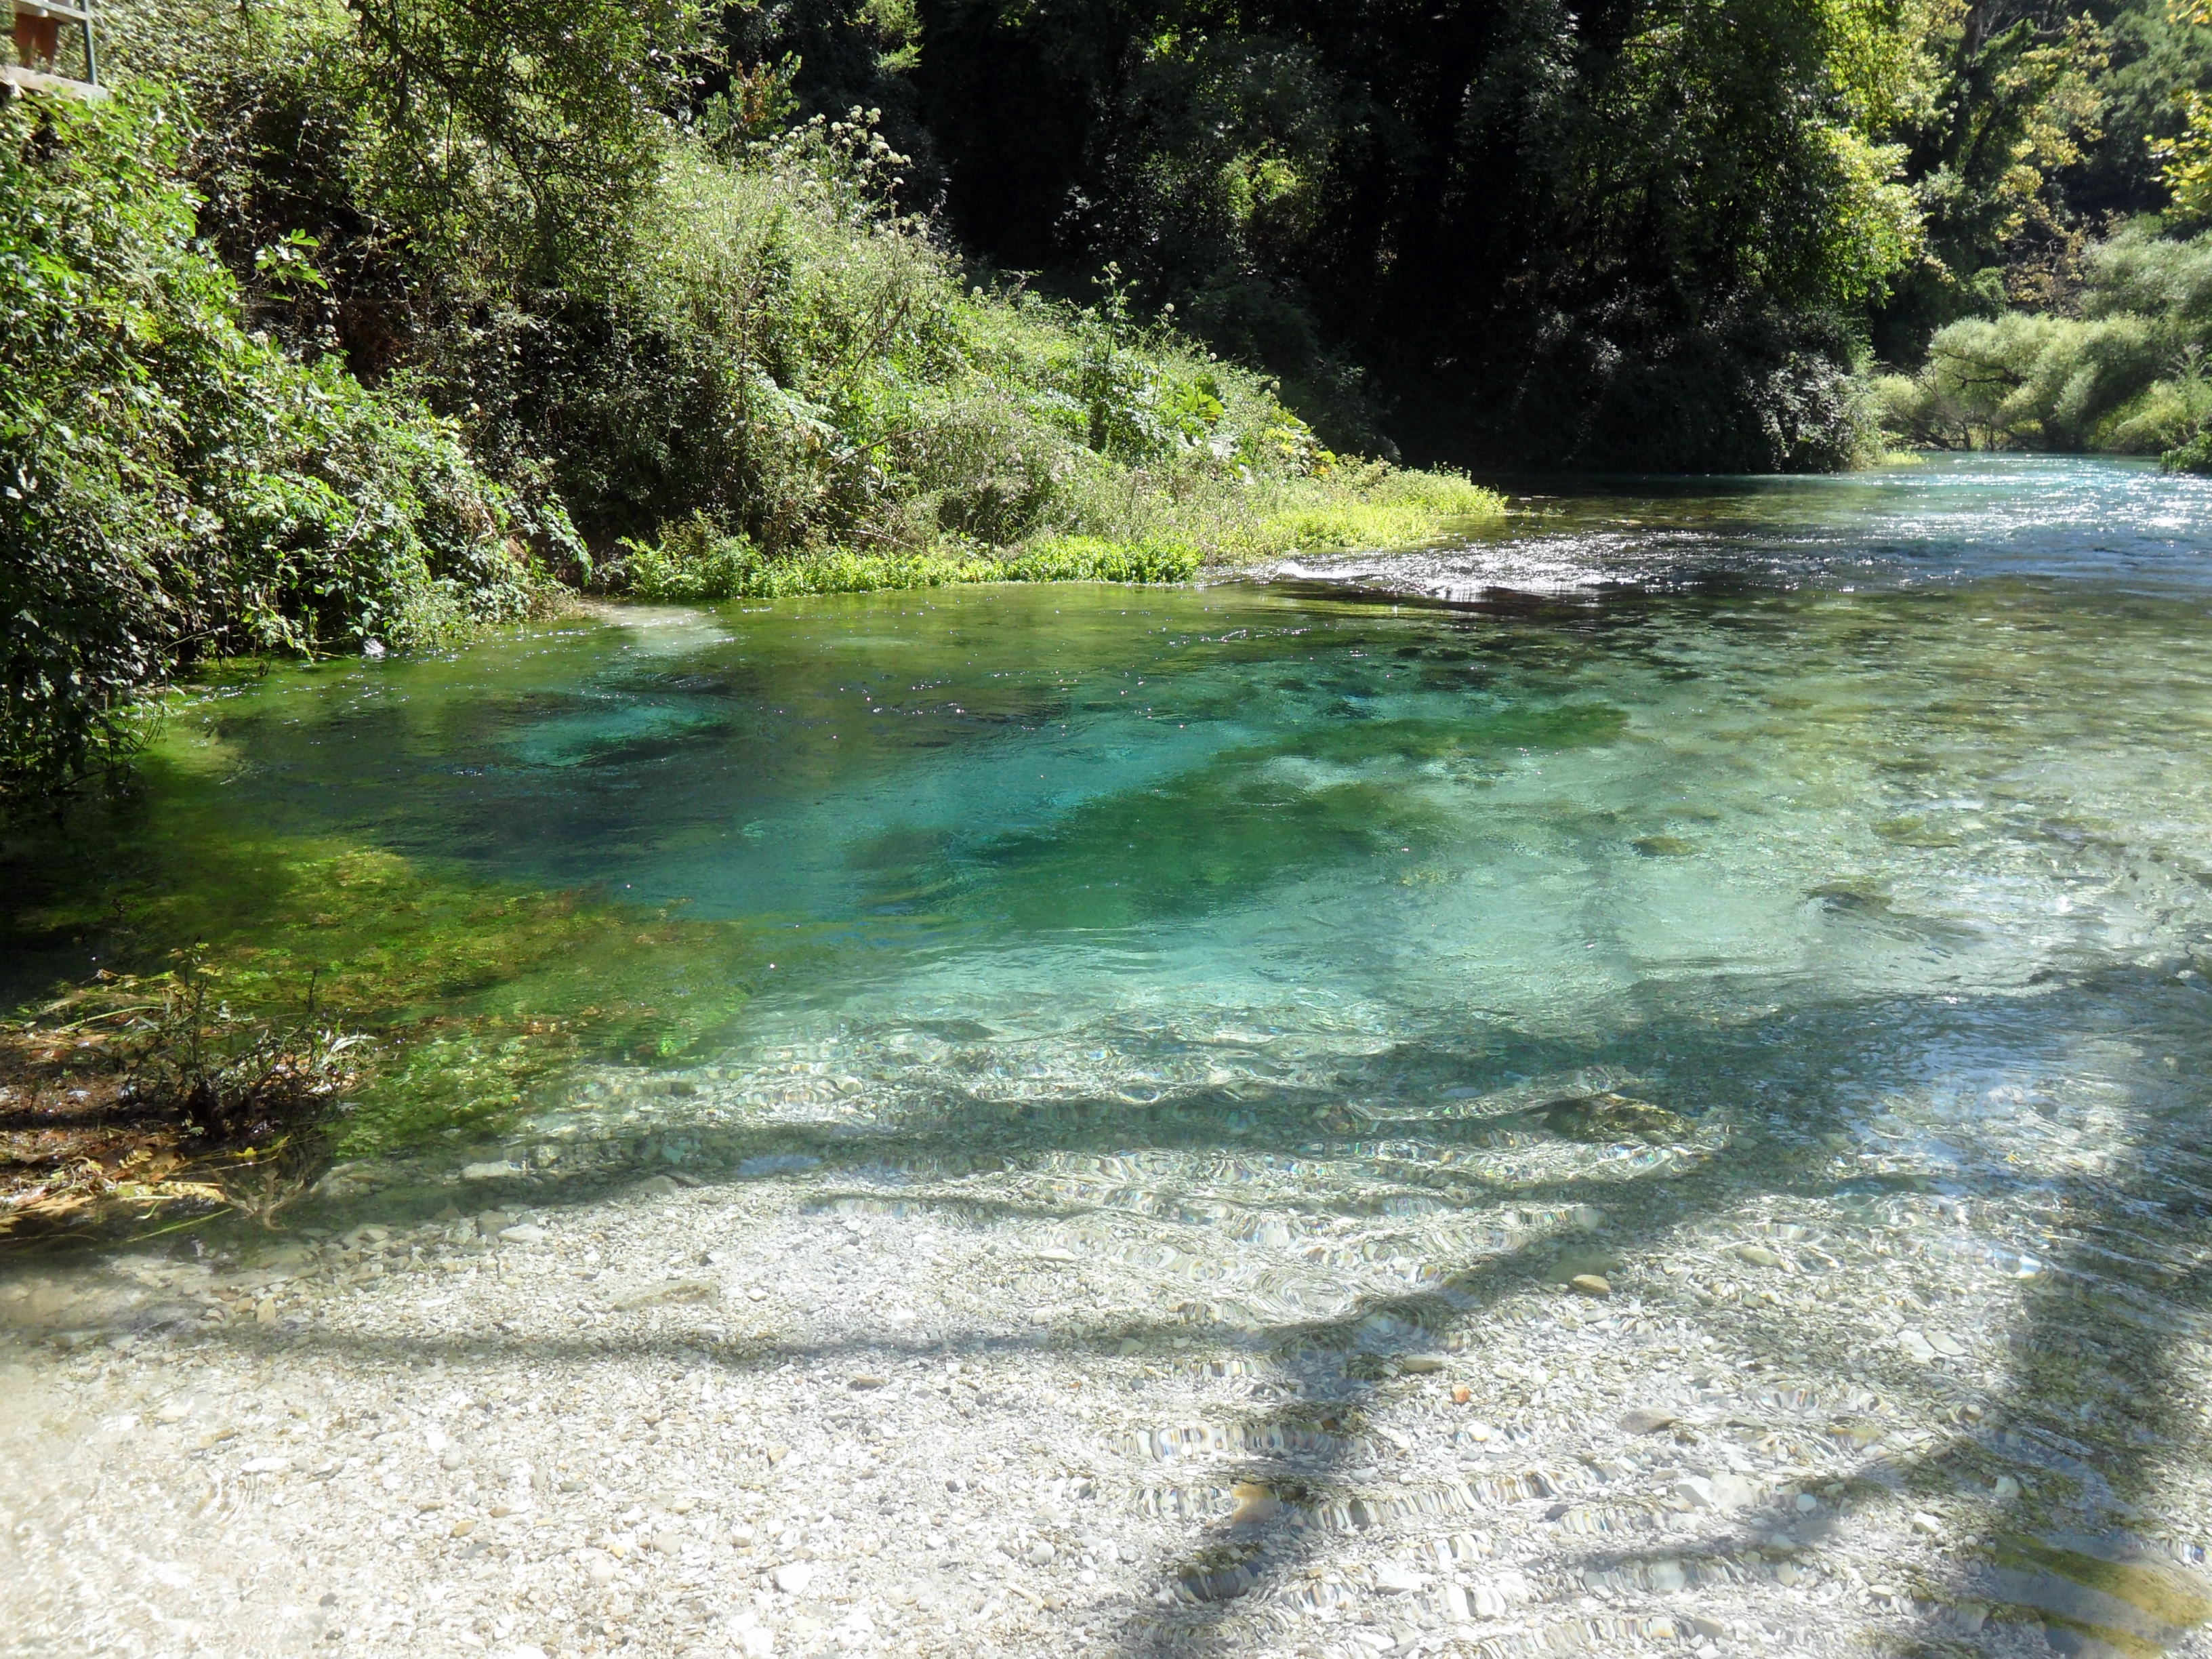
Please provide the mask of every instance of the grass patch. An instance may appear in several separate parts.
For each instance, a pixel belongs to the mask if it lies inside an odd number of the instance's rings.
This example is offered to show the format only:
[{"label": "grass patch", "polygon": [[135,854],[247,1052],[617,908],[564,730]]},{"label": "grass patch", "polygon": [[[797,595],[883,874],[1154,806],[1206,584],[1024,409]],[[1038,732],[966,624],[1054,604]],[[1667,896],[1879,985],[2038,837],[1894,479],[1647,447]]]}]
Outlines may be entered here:
[{"label": "grass patch", "polygon": [[1497,518],[1505,511],[1503,497],[1458,475],[1366,465],[1335,469],[1333,474],[1232,483],[1176,499],[1150,500],[1135,491],[1124,516],[1139,522],[1119,533],[1046,533],[1010,548],[985,550],[952,544],[937,550],[872,553],[839,549],[774,556],[742,533],[724,531],[703,514],[665,526],[656,542],[628,541],[615,585],[635,598],[660,602],[704,602],[1010,581],[1182,582],[1209,565],[1233,568],[1296,553],[1409,545],[1435,538],[1458,526]]},{"label": "grass patch", "polygon": [[1431,540],[1462,526],[1503,518],[1507,507],[1503,496],[1455,472],[1416,471],[1369,465],[1336,468],[1321,476],[1286,480],[1258,492],[1248,526],[1234,519],[1218,538],[1214,556],[1223,564],[1240,564],[1297,553],[1408,546]]},{"label": "grass patch", "polygon": [[626,590],[636,598],[663,602],[705,601],[933,587],[979,582],[1081,580],[1146,583],[1188,580],[1200,568],[1200,555],[1194,546],[1165,540],[1125,544],[1092,537],[1047,538],[1002,556],[975,553],[860,553],[842,550],[780,557],[768,556],[744,536],[721,533],[702,518],[665,530],[659,544],[629,544]]}]

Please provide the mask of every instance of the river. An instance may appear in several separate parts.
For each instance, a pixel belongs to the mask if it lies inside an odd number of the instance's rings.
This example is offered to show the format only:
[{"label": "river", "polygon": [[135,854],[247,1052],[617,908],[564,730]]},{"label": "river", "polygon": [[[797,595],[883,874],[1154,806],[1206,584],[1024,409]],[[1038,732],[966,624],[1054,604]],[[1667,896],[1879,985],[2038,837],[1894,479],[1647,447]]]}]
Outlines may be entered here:
[{"label": "river", "polygon": [[[2008,1652],[2206,1652],[2212,1220],[2212,484],[2110,459],[1974,456],[1824,479],[1617,483],[1531,490],[1506,526],[1433,550],[1290,562],[1262,577],[1174,590],[1020,585],[676,610],[609,606],[441,654],[331,663],[204,688],[181,707],[112,828],[17,871],[6,989],[18,995],[193,940],[274,979],[315,967],[380,990],[397,1057],[345,1121],[337,1173],[286,1215],[332,1270],[356,1271],[364,1221],[458,1249],[484,1206],[544,1252],[652,1176],[672,1206],[720,1195],[790,1239],[702,1299],[669,1376],[773,1366],[778,1343],[935,1366],[969,1353],[1188,1391],[1146,1419],[1246,1424],[1196,1454],[1124,1427],[1101,1439],[1085,1502],[1140,1529],[1070,1559],[1133,1563],[1110,1597],[901,1601],[855,1565],[848,1601],[814,1617],[774,1585],[634,1639],[808,1651],[936,1639],[1007,1650],[1536,1650],[1570,1638],[1601,1651],[1840,1652],[1869,1637]],[[268,1239],[221,1229],[18,1271],[24,1377],[159,1401],[167,1364],[317,1371],[329,1290],[180,1328],[163,1273],[251,1270]],[[630,1614],[516,1601],[454,1631],[586,1651],[654,1601],[617,1583]],[[796,1264],[818,1246],[954,1259],[952,1279],[888,1294]],[[1358,1401],[1380,1438],[1297,1441],[1316,1401]],[[1012,1255],[1077,1275],[1059,1291],[1009,1277]],[[401,1638],[362,1614],[360,1650]],[[441,1365],[497,1364],[464,1342]]]}]

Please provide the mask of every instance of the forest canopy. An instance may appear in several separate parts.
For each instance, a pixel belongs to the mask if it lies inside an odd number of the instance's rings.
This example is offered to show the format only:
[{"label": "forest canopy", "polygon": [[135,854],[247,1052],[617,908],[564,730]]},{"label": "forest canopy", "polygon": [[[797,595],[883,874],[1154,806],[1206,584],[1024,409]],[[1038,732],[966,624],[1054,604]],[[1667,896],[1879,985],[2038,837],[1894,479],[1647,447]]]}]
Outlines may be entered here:
[{"label": "forest canopy", "polygon": [[803,110],[860,100],[884,107],[921,195],[939,202],[963,244],[1004,265],[1074,276],[1106,258],[1218,348],[1277,373],[1326,434],[1474,465],[1770,470],[1844,465],[1873,441],[1859,369],[1917,369],[1936,331],[1963,318],[2073,307],[2089,249],[2136,216],[2167,213],[2180,231],[2202,216],[2190,168],[2205,165],[2212,28],[2168,0],[1474,0],[1468,3],[1102,4],[1081,0],[766,0],[723,12],[720,40]]},{"label": "forest canopy", "polygon": [[[238,278],[253,319],[297,352],[335,349],[365,381],[412,373],[476,440],[542,463],[548,445],[496,365],[546,330],[608,328],[638,256],[665,267],[670,179],[686,154],[729,166],[837,124],[874,212],[913,219],[976,281],[1091,304],[1102,294],[1279,383],[1286,403],[1332,448],[1476,466],[1788,470],[1846,465],[1878,444],[1865,369],[1917,370],[1936,331],[1962,319],[2075,308],[2093,246],[2146,214],[2185,233],[2210,206],[2212,33],[2201,0],[565,0],[521,8],[490,0],[112,0],[112,59],[179,94],[197,135],[185,164],[204,238]],[[629,418],[556,393],[575,451],[606,441],[602,471],[629,466]],[[619,325],[606,340],[558,341],[556,354],[628,349]],[[664,468],[647,467],[635,490],[659,500]]]}]

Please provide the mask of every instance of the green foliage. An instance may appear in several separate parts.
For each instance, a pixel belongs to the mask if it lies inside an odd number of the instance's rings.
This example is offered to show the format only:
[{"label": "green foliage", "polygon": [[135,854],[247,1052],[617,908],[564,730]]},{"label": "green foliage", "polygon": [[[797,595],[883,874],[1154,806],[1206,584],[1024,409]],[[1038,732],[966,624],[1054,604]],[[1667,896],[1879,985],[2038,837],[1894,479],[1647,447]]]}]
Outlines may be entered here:
[{"label": "green foliage", "polygon": [[2212,386],[2206,382],[2204,352],[2212,341],[2212,235],[2174,242],[2138,228],[2096,248],[2088,258],[2081,301],[2083,317],[2014,313],[1992,319],[1965,319],[1937,331],[1921,373],[1884,381],[1881,389],[1887,424],[1911,441],[1942,447],[2005,447],[2150,453],[2185,449],[2212,417]]},{"label": "green foliage", "polygon": [[398,393],[368,391],[332,363],[306,367],[242,326],[233,277],[193,245],[193,202],[173,173],[185,129],[173,108],[151,98],[122,97],[96,108],[0,106],[0,793],[57,786],[130,745],[143,692],[185,664],[230,652],[313,652],[364,641],[409,646],[465,625],[520,615],[533,600],[527,541],[566,535],[558,510],[534,514],[477,471],[454,432]]},{"label": "green foliage", "polygon": [[1415,544],[1458,525],[1496,518],[1504,510],[1501,496],[1455,474],[1406,471],[1373,463],[1272,478],[1217,474],[1171,495],[1134,474],[1106,475],[1093,495],[1074,491],[1053,505],[1069,521],[1102,526],[1103,532],[1047,531],[1011,548],[988,551],[949,540],[936,551],[860,554],[844,549],[773,556],[740,532],[725,532],[704,513],[665,526],[654,543],[625,540],[623,557],[603,568],[601,581],[634,597],[660,601],[696,601],[1015,580],[1182,581],[1208,562],[1231,567],[1279,555]]},{"label": "green foliage", "polygon": [[302,228],[327,245],[321,262],[350,283],[404,275],[428,298],[470,302],[615,267],[629,216],[653,189],[667,130],[666,112],[689,82],[684,54],[696,45],[690,0],[550,0],[529,5],[485,0],[293,0],[244,8],[192,0],[118,0],[105,9],[118,58],[187,93],[198,125],[193,171],[210,189],[233,262]]},{"label": "green foliage", "polygon": [[379,216],[426,240],[430,255],[507,260],[566,281],[608,245],[611,233],[651,188],[659,162],[662,111],[682,80],[677,54],[691,42],[690,0],[349,0],[352,28],[342,92],[356,120],[353,163]]},{"label": "green foliage", "polygon": [[[516,350],[509,359],[529,377],[507,395],[492,375],[472,377],[477,398],[560,410],[550,469],[587,524],[631,537],[650,522],[696,526],[660,538],[663,553],[627,556],[635,592],[750,594],[1002,578],[990,555],[1057,537],[1101,537],[1133,547],[1173,543],[1224,556],[1258,540],[1247,522],[1288,507],[1352,506],[1365,484],[1328,481],[1334,459],[1261,378],[1133,319],[1125,295],[1112,288],[1088,308],[969,284],[926,224],[886,208],[883,179],[899,162],[864,119],[811,123],[765,144],[728,137],[672,151],[640,247],[605,317],[606,349],[589,356]],[[1369,515],[1380,539],[1432,535],[1440,520],[1401,483],[1394,526]],[[1434,484],[1465,516],[1494,515],[1501,503],[1459,481]],[[727,532],[711,554],[693,544],[700,524]]]},{"label": "green foliage", "polygon": [[2160,149],[2185,129],[2189,97],[2212,88],[2212,30],[2195,28],[2169,0],[2103,0],[2091,9],[2100,27],[2107,63],[2091,80],[2097,104],[2095,130],[2082,136],[2081,157],[2055,177],[2046,195],[2054,219],[2079,234],[2096,232],[2116,218],[2161,210],[2168,205],[2169,193],[2161,179]]},{"label": "green foliage", "polygon": [[2212,332],[2212,234],[2182,240],[2160,234],[2154,225],[2147,223],[2131,228],[2097,247],[2091,261],[2092,275],[2082,298],[2082,309],[2093,317],[2130,313],[2164,319],[2185,338],[2202,339]]},{"label": "green foliage", "polygon": [[2075,451],[2107,447],[2115,417],[2154,379],[2166,356],[2152,325],[2133,315],[2092,321],[2012,312],[1996,319],[1966,319],[1946,326],[1931,341],[1927,364],[1917,377],[1885,383],[1890,419],[1912,441],[1947,447],[2017,447]]},{"label": "green foliage", "polygon": [[[781,558],[842,547],[886,556],[1103,529],[1059,510],[1129,483],[1087,457],[1204,493],[1186,452],[1261,440],[1255,397],[1132,316],[1169,318],[1279,386],[1304,441],[1396,455],[1384,427],[1425,454],[1499,463],[1802,468],[1847,465],[1870,447],[1866,349],[1910,364],[1942,324],[2019,304],[2069,307],[2095,213],[2160,204],[2153,137],[2186,148],[2186,99],[2212,89],[2212,35],[2160,0],[2096,0],[2094,21],[2053,0],[1627,0],[1587,16],[1547,0],[1491,0],[1421,15],[1284,0],[1237,7],[1060,0],[763,0],[696,17],[684,0],[569,0],[521,11],[487,0],[285,0],[241,9],[204,0],[116,0],[118,57],[185,88],[199,125],[189,165],[208,199],[200,228],[244,285],[247,314],[304,354],[337,349],[358,374],[416,387],[496,477],[557,495],[597,548],[702,510]],[[1030,290],[1085,297],[1101,268],[1121,267],[1102,303],[1011,325],[941,240],[949,223],[987,258],[1040,272]],[[945,212],[922,227],[893,209],[900,193]]]},{"label": "green foliage", "polygon": [[741,536],[720,536],[697,520],[671,528],[657,546],[630,544],[627,562],[627,591],[641,599],[669,601],[709,601],[738,598],[774,599],[800,595],[927,587],[975,582],[1091,580],[1145,583],[1180,581],[1195,574],[1200,560],[1196,549],[1172,543],[1121,544],[1094,538],[1046,538],[1008,558],[938,554],[863,554],[838,550],[769,559]]},{"label": "green foliage", "polygon": [[1919,246],[1917,204],[1891,176],[1899,158],[1880,131],[1916,45],[1899,8],[1809,0],[1635,0],[1591,15],[1534,0],[1409,12],[1275,0],[1256,6],[1028,4],[1025,0],[949,0],[927,10],[918,81],[956,224],[998,257],[1023,264],[1119,258],[1150,303],[1170,303],[1232,356],[1266,364],[1334,435],[1373,418],[1343,357],[1355,356],[1401,400],[1394,429],[1427,453],[1522,464],[1802,467],[1845,463],[1864,445],[1853,313],[1881,292]]},{"label": "green foliage", "polygon": [[[2172,210],[2178,222],[2199,224],[2212,217],[2212,100],[2193,87],[2179,92],[2182,120],[2181,131],[2154,144],[2153,153],[2160,164],[2160,179],[2172,194]],[[2212,28],[2212,0],[2173,0],[2170,13],[2176,25],[2193,30]]]},{"label": "green foliage", "polygon": [[2162,456],[2162,465],[2169,471],[2212,475],[2212,410],[2199,410],[2197,429],[2194,435]]},{"label": "green foliage", "polygon": [[[942,0],[927,8],[913,83],[919,185],[940,187],[963,233],[1008,264],[1075,270],[1117,257],[1151,303],[1166,302],[1231,356],[1267,365],[1322,430],[1377,447],[1376,385],[1399,400],[1389,428],[1431,453],[1534,464],[1836,465],[1863,449],[1865,406],[1849,382],[1865,350],[1911,366],[1939,326],[2014,305],[2068,309],[2087,246],[2118,216],[2166,206],[2154,143],[2179,185],[2193,152],[2191,101],[2212,94],[2212,33],[2162,0],[1737,0],[1705,8],[1650,0],[1589,9],[1510,0],[1413,13],[1284,0],[1238,7]],[[838,0],[787,0],[748,14],[749,46],[793,40],[799,17],[828,29]],[[877,76],[871,98],[899,102],[895,76]]]},{"label": "green foliage", "polygon": [[1932,331],[1961,317],[1995,315],[2011,296],[2031,303],[2051,298],[2049,251],[2069,247],[2057,179],[2082,161],[2085,145],[2097,138],[2102,100],[2095,82],[2107,63],[2108,39],[2090,20],[2049,9],[2004,13],[1971,0],[1926,0],[1911,29],[1916,40],[1914,70],[1883,128],[1899,146],[1925,231],[1924,252],[1908,270],[1876,319],[1875,339],[1884,355],[1899,362],[1915,362]]},{"label": "green foliage", "polygon": [[1004,580],[1036,581],[1083,580],[1129,583],[1158,583],[1185,580],[1196,574],[1202,558],[1198,550],[1188,544],[1166,539],[1124,544],[1094,536],[1057,536],[1040,539],[1000,565]]}]

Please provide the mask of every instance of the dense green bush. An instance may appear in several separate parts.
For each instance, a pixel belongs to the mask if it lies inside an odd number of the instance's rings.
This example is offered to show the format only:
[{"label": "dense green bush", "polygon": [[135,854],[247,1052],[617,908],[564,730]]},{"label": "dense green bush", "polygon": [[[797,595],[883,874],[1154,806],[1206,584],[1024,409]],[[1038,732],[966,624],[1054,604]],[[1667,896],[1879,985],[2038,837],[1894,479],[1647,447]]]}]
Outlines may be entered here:
[{"label": "dense green bush", "polygon": [[557,510],[534,514],[477,471],[454,432],[399,394],[368,391],[332,362],[307,368],[242,326],[234,280],[192,243],[193,202],[173,171],[185,128],[172,106],[127,96],[93,109],[23,100],[0,108],[0,785],[9,793],[60,781],[128,744],[141,691],[186,662],[228,652],[321,650],[368,641],[404,646],[437,637],[459,623],[520,615],[532,602],[529,539],[568,535]]},{"label": "dense green bush", "polygon": [[1879,388],[1886,423],[1905,441],[1941,447],[2020,448],[2172,454],[2185,465],[2212,414],[2212,386],[2205,380],[2205,349],[2212,342],[2212,234],[2177,241],[2138,226],[2100,246],[2087,256],[2078,317],[2016,313],[1954,322],[1934,335],[1925,367],[1915,376],[1887,379]]},{"label": "dense green bush", "polygon": [[2200,338],[2212,329],[2212,234],[2182,240],[2161,235],[2149,224],[2130,228],[2099,246],[2093,257],[2090,281],[2082,297],[2083,308],[2089,315],[2107,316],[2130,313],[2165,319],[2187,338]]},{"label": "dense green bush", "polygon": [[1446,518],[1495,513],[1497,499],[1451,478],[1376,490],[1375,477],[1338,464],[1260,374],[1213,357],[1162,327],[1138,325],[1114,289],[1089,307],[972,284],[928,223],[893,209],[884,184],[897,159],[865,119],[810,123],[761,143],[708,123],[708,140],[670,143],[656,191],[638,207],[630,254],[592,303],[543,314],[513,307],[446,349],[442,376],[467,389],[480,450],[539,463],[600,545],[696,514],[745,539],[765,558],[971,556],[1052,536],[1092,535],[1136,544],[1165,538],[1228,558],[1298,544],[1275,522],[1285,511],[1336,509],[1344,541],[1419,538]]},{"label": "dense green bush", "polygon": [[[670,120],[574,92],[605,64],[565,40],[512,46],[564,98],[502,112],[485,76],[453,67],[413,106],[366,89],[422,73],[422,19],[370,28],[319,0],[292,0],[241,14],[198,0],[127,0],[117,51],[187,88],[201,122],[189,161],[208,198],[201,223],[245,285],[252,314],[306,355],[335,349],[362,375],[410,386],[460,428],[473,454],[498,477],[555,492],[598,554],[699,512],[773,557],[974,552],[1059,533],[1142,538],[1164,532],[1160,507],[1208,501],[1247,530],[1257,510],[1242,497],[1328,468],[1327,453],[1263,379],[1132,319],[1117,290],[1086,310],[970,279],[933,225],[897,210],[894,185],[911,164],[881,138],[873,111],[785,125],[785,106],[739,79]],[[609,35],[670,112],[684,102],[670,75],[686,27],[676,9],[585,25],[614,0],[567,0],[585,40]],[[399,165],[410,148],[447,158],[434,175]],[[1386,529],[1434,530],[1402,501]],[[1209,553],[1269,538],[1188,536]],[[1456,511],[1496,510],[1460,487]],[[436,16],[471,11],[467,0],[436,0]]]},{"label": "dense green bush", "polygon": [[2161,460],[2166,470],[2172,471],[2212,474],[2212,422],[2201,425],[2196,434],[2165,453]]},{"label": "dense green bush", "polygon": [[774,554],[703,513],[665,526],[652,542],[624,538],[622,552],[596,573],[600,587],[654,600],[706,600],[997,581],[1073,580],[1169,582],[1188,580],[1207,564],[1235,566],[1282,554],[1415,544],[1455,525],[1497,516],[1500,497],[1455,474],[1402,471],[1381,463],[1336,464],[1317,472],[1265,475],[1217,470],[1182,475],[1175,491],[1139,471],[1092,469],[1090,490],[1073,489],[1048,501],[1052,522],[1076,528],[1043,528],[1012,545],[994,545],[948,535],[881,551],[859,552],[839,547]]}]

